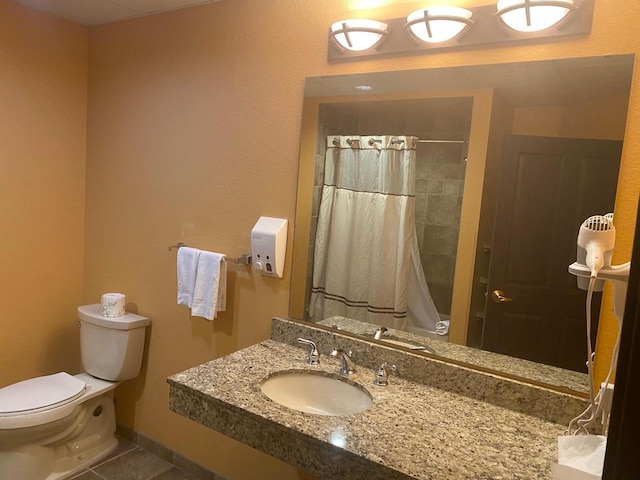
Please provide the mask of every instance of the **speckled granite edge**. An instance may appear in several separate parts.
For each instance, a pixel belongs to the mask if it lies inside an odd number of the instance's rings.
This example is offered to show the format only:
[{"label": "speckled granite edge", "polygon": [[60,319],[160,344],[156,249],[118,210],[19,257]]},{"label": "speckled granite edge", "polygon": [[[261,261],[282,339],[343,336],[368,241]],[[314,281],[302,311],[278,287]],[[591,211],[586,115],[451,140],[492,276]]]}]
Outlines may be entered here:
[{"label": "speckled granite edge", "polygon": [[350,452],[304,434],[295,429],[287,428],[229,404],[210,397],[200,395],[195,391],[188,392],[171,383],[169,406],[170,410],[296,467],[314,474],[323,479],[336,480],[363,478],[370,480],[407,480],[412,478],[382,465],[367,460]]},{"label": "speckled granite edge", "polygon": [[326,479],[373,480],[391,479],[448,480],[549,480],[550,463],[556,461],[557,436],[563,431],[559,425],[423,384],[393,377],[386,387],[375,387],[370,369],[359,366],[349,380],[368,392],[373,402],[371,407],[359,413],[341,416],[328,416],[305,413],[287,408],[269,399],[260,389],[260,384],[271,375],[292,369],[338,378],[338,360],[330,357],[323,357],[319,366],[309,366],[305,361],[305,351],[285,343],[268,340],[169,377],[169,404],[171,410],[259,450]]},{"label": "speckled granite edge", "polygon": [[272,340],[296,346],[303,349],[308,347],[298,344],[297,338],[304,337],[315,342],[322,355],[327,355],[334,347],[352,351],[354,360],[361,367],[371,369],[372,373],[383,360],[398,366],[398,375],[415,382],[419,382],[450,392],[562,425],[566,425],[587,407],[588,401],[584,398],[535,385],[528,384],[511,379],[449,363],[423,355],[418,355],[341,334],[338,330],[328,331],[314,326],[274,316],[272,320]]}]

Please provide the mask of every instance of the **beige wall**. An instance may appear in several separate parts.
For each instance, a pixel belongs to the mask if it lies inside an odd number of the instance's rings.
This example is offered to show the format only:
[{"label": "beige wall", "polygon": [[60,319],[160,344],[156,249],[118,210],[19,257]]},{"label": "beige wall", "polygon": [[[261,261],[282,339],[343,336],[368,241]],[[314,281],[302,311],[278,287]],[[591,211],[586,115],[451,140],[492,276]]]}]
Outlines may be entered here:
[{"label": "beige wall", "polygon": [[0,387],[29,377],[66,370],[79,370],[79,358],[76,307],[82,299],[86,112],[87,32],[85,28],[38,13],[6,0],[0,0],[0,271],[2,277],[0,295]]},{"label": "beige wall", "polygon": [[[290,248],[283,279],[262,277],[245,266],[229,266],[227,310],[213,322],[190,317],[188,308],[176,305],[176,251],[168,252],[167,247],[178,242],[236,257],[250,250],[250,230],[261,215],[286,218],[293,224],[303,73],[297,62],[284,62],[269,49],[293,43],[286,28],[290,14],[283,5],[264,8],[257,3],[232,1],[91,29],[90,36],[87,183],[85,302],[98,302],[103,291],[123,291],[138,312],[152,318],[145,370],[139,378],[119,387],[116,393],[118,421],[231,479],[274,478],[299,478],[296,469],[168,411],[167,376],[250,345],[269,337],[271,316],[288,314]],[[230,20],[237,8],[248,13],[246,26]]]},{"label": "beige wall", "polygon": [[527,107],[515,108],[512,132],[515,135],[556,136],[572,138],[584,138],[610,140],[623,140],[628,107],[628,95],[615,95],[588,102],[561,107],[557,106]]},{"label": "beige wall", "polygon": [[[615,22],[630,16],[628,1],[616,0],[626,13],[597,4],[592,35],[550,43],[333,64],[326,63],[326,31],[334,20],[355,15],[341,0],[320,0],[306,3],[272,0],[266,9],[259,0],[233,0],[96,28],[90,32],[89,109],[85,302],[96,301],[104,290],[123,290],[153,322],[146,370],[141,378],[118,389],[120,421],[231,478],[297,478],[294,470],[168,412],[165,376],[267,337],[271,315],[287,313],[291,252],[289,248],[285,279],[267,279],[236,267],[230,277],[231,310],[211,324],[199,319],[190,319],[186,310],[175,305],[175,255],[165,248],[176,241],[237,256],[248,248],[250,227],[261,214],[294,219],[304,76],[463,65],[634,52],[639,43],[632,29],[611,37]],[[416,4],[404,2],[386,8],[379,19],[403,15]],[[628,133],[640,128],[640,113],[635,123],[631,117]],[[627,189],[634,203],[638,186]],[[634,82],[634,97],[640,83]]]},{"label": "beige wall", "polygon": [[[143,375],[119,387],[116,396],[119,421],[233,480],[260,478],[294,479],[303,477],[290,467],[169,412],[165,376],[267,338],[271,315],[286,315],[289,295],[292,223],[285,279],[262,278],[243,267],[232,267],[228,286],[228,310],[212,323],[190,318],[186,309],[175,305],[175,252],[169,253],[166,246],[180,241],[237,257],[248,249],[250,229],[261,214],[294,219],[304,76],[452,66],[638,52],[640,40],[630,19],[640,15],[640,4],[623,0],[596,2],[592,35],[553,42],[331,64],[326,61],[327,26],[341,18],[361,15],[341,0],[289,1],[233,0],[92,28],[89,33],[85,256],[84,284],[81,285],[85,76],[87,56],[84,30],[0,0],[0,75],[11,77],[0,82],[0,127],[3,133],[2,166],[16,173],[0,190],[10,213],[2,216],[0,252],[4,277],[2,324],[10,333],[2,335],[2,382],[57,370],[77,370],[77,336],[70,318],[79,302],[97,302],[104,291],[123,291],[138,312],[153,318]],[[633,81],[616,210],[618,262],[628,257],[631,249],[640,175],[640,114],[640,79]],[[382,19],[402,16],[424,2],[398,2],[368,15]],[[16,62],[24,68],[6,69]],[[13,359],[9,372],[5,358]],[[5,84],[16,90],[8,95]],[[11,35],[24,36],[19,43]]]}]

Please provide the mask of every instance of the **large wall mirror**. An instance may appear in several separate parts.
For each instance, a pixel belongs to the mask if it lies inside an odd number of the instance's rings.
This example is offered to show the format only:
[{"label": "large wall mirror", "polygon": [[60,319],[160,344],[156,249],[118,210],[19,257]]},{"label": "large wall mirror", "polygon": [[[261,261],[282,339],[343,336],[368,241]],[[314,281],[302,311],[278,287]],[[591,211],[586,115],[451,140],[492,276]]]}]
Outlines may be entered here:
[{"label": "large wall mirror", "polygon": [[[566,268],[575,258],[575,241],[580,224],[587,216],[612,212],[627,114],[634,55],[611,56],[307,78],[305,88],[290,307],[290,318],[311,321],[414,350],[584,393],[587,388],[584,294]],[[410,319],[394,325],[352,315],[321,314],[311,311],[314,263],[318,245],[326,244],[318,227],[325,179],[325,152],[343,145],[347,151],[354,139],[369,146],[355,145],[358,150],[372,149],[375,157],[384,145],[406,140],[411,143],[415,154],[410,181],[414,206],[411,214],[421,269],[430,303],[438,311],[429,325]]]}]

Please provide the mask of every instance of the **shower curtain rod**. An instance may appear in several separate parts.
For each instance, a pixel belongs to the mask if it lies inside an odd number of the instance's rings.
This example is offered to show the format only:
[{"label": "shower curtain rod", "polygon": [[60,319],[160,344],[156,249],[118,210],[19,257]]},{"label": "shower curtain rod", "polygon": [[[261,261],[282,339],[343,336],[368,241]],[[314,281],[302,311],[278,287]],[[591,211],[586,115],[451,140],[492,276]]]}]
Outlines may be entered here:
[{"label": "shower curtain rod", "polygon": [[[415,141],[418,143],[444,143],[467,144],[469,140],[451,140],[429,139],[419,139]],[[381,142],[381,140],[370,138],[368,143],[370,147]],[[389,142],[392,144],[401,144],[405,142],[404,140],[400,139],[394,139]],[[358,143],[361,141],[358,139],[353,139],[349,138],[345,141],[350,145],[353,143]],[[340,142],[337,138],[333,138],[333,145],[337,146]]]},{"label": "shower curtain rod", "polygon": [[[449,143],[464,144],[468,143],[468,140],[450,140],[430,139],[419,139],[415,141],[418,143]],[[400,139],[395,139],[397,140],[391,140],[392,145],[393,144],[399,144],[404,143],[404,140]]]}]

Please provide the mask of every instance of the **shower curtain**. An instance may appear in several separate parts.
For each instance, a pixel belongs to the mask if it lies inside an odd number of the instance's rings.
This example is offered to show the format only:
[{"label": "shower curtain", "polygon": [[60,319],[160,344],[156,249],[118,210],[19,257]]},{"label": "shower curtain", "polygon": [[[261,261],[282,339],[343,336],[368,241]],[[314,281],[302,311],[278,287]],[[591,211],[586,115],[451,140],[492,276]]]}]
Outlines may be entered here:
[{"label": "shower curtain", "polygon": [[328,136],[325,160],[325,175],[317,227],[313,267],[313,280],[309,312],[312,320],[320,321],[337,315],[397,329],[405,329],[409,318],[411,324],[433,331],[439,317],[428,290],[419,256],[415,223],[415,167],[416,163],[415,138],[406,136]]}]

